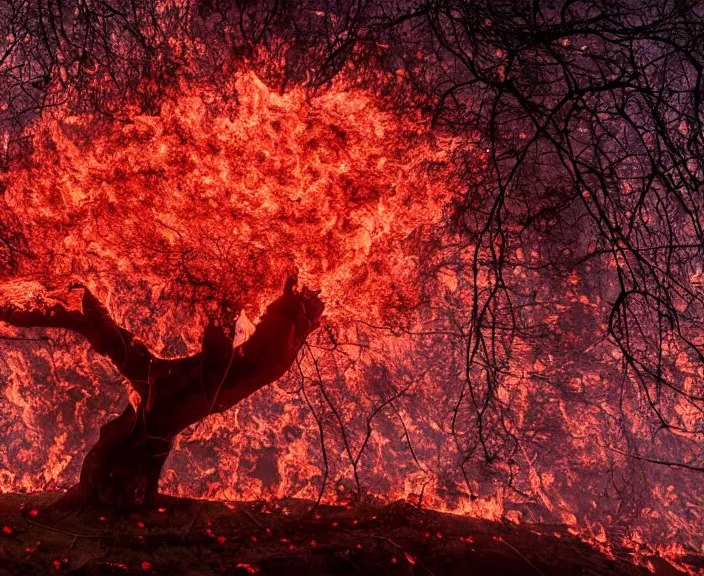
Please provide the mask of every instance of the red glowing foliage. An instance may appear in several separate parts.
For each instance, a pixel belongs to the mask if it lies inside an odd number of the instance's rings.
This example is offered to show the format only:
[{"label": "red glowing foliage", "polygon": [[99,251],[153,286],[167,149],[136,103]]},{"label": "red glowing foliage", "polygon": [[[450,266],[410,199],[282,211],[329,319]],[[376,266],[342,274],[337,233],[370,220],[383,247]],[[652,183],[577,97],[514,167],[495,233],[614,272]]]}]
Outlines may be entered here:
[{"label": "red glowing foliage", "polygon": [[[342,82],[311,101],[301,88],[279,95],[249,71],[234,75],[229,89],[238,94],[238,106],[229,105],[210,86],[184,85],[172,98],[164,97],[159,112],[151,117],[126,109],[121,120],[110,125],[90,116],[51,115],[35,127],[37,142],[33,155],[9,176],[5,202],[34,230],[31,249],[38,257],[24,272],[42,274],[44,286],[78,278],[153,346],[162,338],[180,336],[193,350],[205,326],[181,318],[193,288],[183,275],[199,283],[200,297],[225,297],[255,318],[278,292],[282,276],[297,270],[301,281],[321,288],[330,317],[341,323],[363,314],[370,321],[379,321],[394,302],[416,303],[414,288],[394,280],[418,267],[414,258],[403,250],[404,239],[420,225],[437,222],[453,185],[446,167],[454,144],[440,142],[425,131],[425,123],[411,115],[402,120],[378,109],[370,95],[348,89]],[[154,313],[166,315],[148,327],[140,325]],[[187,271],[178,255],[189,254]],[[92,250],[96,238],[100,238],[100,251]],[[215,286],[216,292],[208,295],[207,286]],[[23,285],[25,299],[31,286]],[[148,293],[151,307],[144,305]]]},{"label": "red glowing foliage", "polygon": [[[256,320],[280,289],[282,279],[291,272],[320,289],[327,308],[327,331],[337,342],[353,342],[359,338],[357,319],[380,325],[402,308],[417,307],[423,296],[419,285],[397,281],[422,269],[409,247],[441,218],[455,182],[450,168],[455,141],[427,132],[427,119],[412,111],[402,117],[382,110],[372,94],[350,88],[343,79],[312,100],[301,87],[281,94],[269,88],[252,71],[241,71],[228,80],[227,89],[238,93],[237,103],[231,102],[210,84],[184,83],[177,92],[163,94],[159,110],[149,116],[127,107],[113,123],[60,109],[44,116],[33,128],[38,138],[32,156],[13,166],[4,195],[5,204],[33,231],[28,248],[33,254],[1,289],[3,298],[19,307],[50,307],[57,298],[71,308],[82,306],[72,292],[60,294],[67,286],[83,285],[104,305],[108,315],[152,349],[167,356],[198,351],[208,320],[215,315],[231,325],[236,344],[245,341],[256,328],[248,318]],[[289,461],[297,464],[295,483],[314,476],[314,462],[301,467],[316,427],[309,422],[309,431],[291,446]],[[62,475],[68,463],[60,454],[67,438],[60,433],[53,444],[57,463],[47,466],[41,477]],[[204,440],[223,427],[234,430],[233,422],[211,420],[196,433]],[[128,391],[133,408],[153,400],[136,385]],[[328,358],[314,368],[310,358],[303,367],[308,377],[333,367]],[[239,494],[257,496],[256,483],[238,485]],[[361,373],[349,372],[350,383],[362,394]],[[184,488],[168,475],[161,482],[180,492]],[[283,419],[292,422],[300,408],[287,408]],[[215,487],[212,496],[225,496],[233,488]],[[34,481],[25,476],[20,484],[30,489]],[[281,482],[275,490],[283,496],[287,482]],[[243,459],[235,447],[228,458]]]}]

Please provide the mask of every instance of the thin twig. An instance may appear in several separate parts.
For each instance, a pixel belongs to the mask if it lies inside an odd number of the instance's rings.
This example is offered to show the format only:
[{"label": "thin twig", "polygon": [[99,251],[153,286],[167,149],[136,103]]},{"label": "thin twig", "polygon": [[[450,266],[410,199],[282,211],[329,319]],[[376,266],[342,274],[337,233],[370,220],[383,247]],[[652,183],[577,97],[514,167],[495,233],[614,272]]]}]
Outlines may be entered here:
[{"label": "thin twig", "polygon": [[372,538],[387,541],[395,547],[403,551],[404,554],[418,562],[420,566],[424,568],[431,576],[435,576],[433,572],[417,557],[412,556],[407,550],[400,545],[393,541],[391,538],[383,536],[372,536]]},{"label": "thin twig", "polygon": [[111,536],[103,533],[99,534],[83,534],[71,532],[60,528],[54,527],[36,522],[32,520],[27,519],[27,522],[38,527],[51,531],[74,537],[75,538],[93,538],[97,539],[104,538],[108,538]]},{"label": "thin twig", "polygon": [[546,575],[538,568],[525,556],[517,549],[501,537],[497,535],[496,540],[503,543],[511,549],[530,565],[532,568],[542,576]]},{"label": "thin twig", "polygon": [[245,515],[249,519],[255,524],[259,527],[262,528],[264,527],[262,523],[260,522],[249,512],[240,504],[237,509]]},{"label": "thin twig", "polygon": [[201,511],[201,507],[199,505],[198,508],[188,529],[186,533],[183,538],[183,542],[186,542],[190,536],[195,525],[197,521]]},{"label": "thin twig", "polygon": [[351,464],[357,490],[357,499],[361,498],[361,486],[358,474],[358,459],[355,459],[348,438],[344,422],[341,416],[326,391],[323,382],[318,362],[314,355],[310,346],[306,343],[307,348],[314,365],[320,391],[324,399],[331,409],[339,425],[342,437],[344,447]]},{"label": "thin twig", "polygon": [[308,511],[308,514],[313,514],[320,504],[325,491],[329,472],[329,467],[326,447],[325,444],[324,427],[321,419],[316,412],[311,402],[306,393],[305,386],[305,377],[300,362],[297,357],[296,361],[301,377],[301,390],[303,397],[309,408],[315,420],[318,427],[320,441],[324,467],[323,472],[323,476],[321,486],[315,503],[312,508]]}]

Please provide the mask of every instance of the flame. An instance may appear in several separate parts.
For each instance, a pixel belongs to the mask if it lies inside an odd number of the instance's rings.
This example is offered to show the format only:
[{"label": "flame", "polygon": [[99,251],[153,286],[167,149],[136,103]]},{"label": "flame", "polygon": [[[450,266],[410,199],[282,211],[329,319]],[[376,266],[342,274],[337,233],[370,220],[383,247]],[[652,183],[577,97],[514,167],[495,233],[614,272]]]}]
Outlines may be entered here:
[{"label": "flame", "polygon": [[[0,285],[3,300],[26,306],[41,306],[56,299],[78,307],[67,287],[76,282],[87,286],[105,303],[114,317],[164,357],[196,352],[204,326],[213,314],[233,318],[235,339],[246,340],[264,306],[279,292],[283,278],[294,271],[301,282],[322,290],[327,312],[326,335],[318,345],[339,346],[345,366],[337,359],[313,360],[317,347],[303,360],[304,386],[293,399],[297,378],[269,392],[276,410],[258,410],[248,403],[224,416],[214,416],[177,441],[174,468],[188,467],[199,488],[177,481],[173,469],[164,475],[163,486],[176,494],[228,498],[258,498],[276,481],[273,495],[314,496],[320,473],[316,426],[302,398],[308,393],[323,412],[322,379],[345,380],[354,394],[329,401],[347,418],[368,403],[364,380],[372,359],[354,359],[368,346],[365,326],[382,326],[391,321],[420,326],[420,315],[399,315],[397,310],[418,308],[422,297],[420,285],[407,281],[419,275],[423,266],[413,248],[428,240],[459,183],[453,173],[454,140],[433,135],[421,113],[396,114],[383,108],[373,94],[352,87],[342,79],[317,96],[297,87],[282,94],[269,88],[254,72],[245,68],[226,80],[223,88],[183,81],[180,89],[166,95],[152,113],[128,108],[116,119],[71,114],[68,108],[45,113],[33,127],[34,152],[7,174],[4,207],[23,223],[32,257]],[[3,490],[36,489],[74,477],[79,463],[71,458],[94,439],[98,421],[115,412],[123,396],[114,371],[71,335],[51,331],[51,339],[61,339],[61,349],[29,343],[6,358],[8,421],[16,423],[8,435],[17,435],[22,426],[32,430],[46,429],[50,416],[38,403],[40,389],[50,398],[74,391],[76,411],[55,420],[49,454],[39,475],[40,450],[10,446],[10,452],[25,466],[21,479],[8,470],[3,477]],[[218,458],[195,459],[184,448],[193,443],[215,442]],[[409,342],[383,338],[374,356],[411,350]],[[31,383],[26,375],[38,373],[40,360],[54,364],[53,382]],[[383,438],[368,443],[381,465]],[[255,465],[251,451],[269,451],[270,457]],[[84,436],[68,439],[66,430],[77,424]],[[128,389],[129,401],[140,402],[135,392]]]},{"label": "flame", "polygon": [[[255,318],[278,289],[284,274],[297,271],[302,282],[321,288],[333,324],[349,323],[354,318],[378,323],[399,300],[417,303],[414,289],[395,280],[418,269],[417,259],[405,249],[409,236],[441,219],[444,204],[451,198],[453,184],[448,168],[454,144],[432,137],[421,117],[399,118],[378,108],[372,96],[340,84],[312,99],[299,87],[282,95],[268,88],[252,71],[241,71],[228,81],[227,94],[215,94],[212,88],[184,84],[180,93],[164,100],[153,116],[129,109],[121,120],[108,123],[91,115],[73,116],[60,112],[43,118],[35,128],[36,146],[33,155],[7,179],[6,203],[31,231],[32,249],[38,263],[24,272],[46,286],[81,280],[106,301],[112,312],[158,350],[166,348],[166,338],[179,336],[192,351],[203,327],[183,317],[194,312],[180,302],[201,298],[226,299]],[[157,311],[168,316],[147,328],[143,319]]]},{"label": "flame", "polygon": [[[429,119],[416,110],[394,111],[383,98],[343,75],[317,94],[295,85],[283,93],[268,86],[249,66],[210,82],[185,77],[148,110],[127,107],[109,118],[62,107],[46,111],[31,128],[34,151],[3,175],[2,211],[19,223],[31,255],[1,278],[0,299],[24,306],[42,306],[58,298],[68,306],[80,306],[68,286],[83,283],[107,306],[114,318],[165,358],[197,352],[205,325],[213,315],[230,324],[235,338],[244,341],[288,274],[297,273],[301,282],[321,290],[326,306],[326,320],[288,376],[225,414],[213,415],[178,437],[160,486],[172,495],[230,500],[295,497],[344,502],[359,484],[365,497],[407,501],[439,510],[496,520],[565,522],[577,536],[608,551],[612,521],[618,514],[603,486],[629,489],[647,502],[631,514],[634,547],[641,535],[653,542],[703,542],[700,489],[687,475],[679,492],[668,489],[671,470],[651,471],[652,491],[620,481],[629,459],[609,448],[623,439],[624,429],[642,441],[652,441],[642,391],[626,385],[618,395],[620,351],[601,339],[606,298],[590,291],[586,276],[574,271],[564,282],[539,276],[540,249],[518,248],[504,282],[535,287],[540,299],[557,292],[557,304],[539,310],[532,322],[551,327],[543,350],[523,336],[516,336],[495,396],[511,413],[492,422],[520,440],[520,449],[490,466],[476,457],[463,469],[456,446],[471,443],[475,415],[457,401],[465,387],[466,328],[474,289],[473,258],[491,258],[490,250],[459,236],[443,221],[448,207],[482,170],[487,158],[472,145],[431,131]],[[0,453],[0,490],[7,492],[66,487],[77,480],[81,457],[95,441],[99,426],[139,396],[124,386],[114,368],[73,335],[54,330],[16,330],[2,326],[2,404],[4,452]],[[702,417],[683,401],[672,408],[693,429]],[[488,269],[479,269],[476,282],[480,291],[497,282]],[[698,375],[685,357],[677,367],[695,388]],[[618,421],[613,406],[627,404],[628,422]],[[455,405],[458,420],[469,423],[464,429],[452,430]],[[460,167],[455,158],[469,155],[474,164]],[[566,360],[557,353],[580,348]]]}]

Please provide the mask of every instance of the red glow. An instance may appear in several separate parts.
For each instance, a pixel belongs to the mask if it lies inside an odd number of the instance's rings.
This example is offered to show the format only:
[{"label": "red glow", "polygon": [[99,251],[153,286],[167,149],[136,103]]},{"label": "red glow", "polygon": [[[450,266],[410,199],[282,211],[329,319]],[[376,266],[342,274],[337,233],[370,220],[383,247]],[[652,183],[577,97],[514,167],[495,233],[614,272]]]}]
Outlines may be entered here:
[{"label": "red glow", "polygon": [[[232,328],[239,343],[247,338],[288,274],[297,272],[301,282],[319,289],[327,308],[324,326],[309,341],[288,376],[223,415],[212,415],[180,436],[160,484],[170,495],[231,500],[269,500],[291,496],[342,504],[367,496],[517,524],[532,520],[566,523],[570,532],[601,548],[609,547],[608,522],[613,517],[600,474],[610,473],[608,491],[625,485],[617,472],[633,462],[614,448],[623,437],[648,438],[647,397],[619,380],[624,355],[605,338],[604,310],[616,283],[605,280],[595,290],[591,273],[575,269],[562,279],[541,278],[542,246],[521,245],[521,226],[478,247],[446,222],[449,210],[481,176],[489,161],[485,151],[476,149],[473,135],[462,142],[430,128],[430,119],[418,111],[394,112],[381,94],[359,89],[344,73],[318,94],[294,85],[283,93],[269,86],[249,67],[214,82],[182,78],[180,88],[168,90],[153,111],[127,107],[110,120],[60,106],[47,111],[31,126],[34,153],[16,161],[2,178],[3,208],[28,231],[28,257],[0,285],[2,299],[27,307],[61,301],[76,311],[82,305],[66,287],[80,281],[99,297],[111,314],[163,358],[178,358],[197,352],[208,319],[215,316]],[[148,401],[131,388],[124,391],[114,369],[78,339],[51,329],[37,340],[8,348],[3,365],[7,460],[0,462],[0,491],[41,490],[75,483],[78,463],[103,423],[128,399],[135,407]],[[517,293],[530,287],[541,299],[558,292],[555,306],[521,312],[528,327],[545,330],[545,349],[535,348],[527,333],[516,335],[493,385],[499,411],[486,416],[516,444],[496,436],[484,447],[473,436],[480,404],[466,391],[467,383],[483,380],[483,370],[464,371],[471,326],[468,302],[500,286]],[[667,471],[653,471],[647,507],[633,515],[628,540],[702,539],[696,483],[685,481],[675,490]],[[688,356],[666,341],[682,385],[695,391],[702,374]],[[701,417],[686,400],[662,401],[692,431]],[[505,251],[509,254],[505,279],[481,267],[472,277],[472,266]],[[568,344],[581,353],[569,362],[552,353]],[[632,420],[624,423],[611,407],[620,402]],[[475,456],[465,464],[458,454],[474,443]],[[15,339],[22,333],[3,325],[3,335]],[[503,318],[507,311],[500,306],[485,315]],[[424,537],[444,538],[430,526]],[[398,81],[379,72],[380,84]],[[574,195],[592,201],[589,190]],[[682,432],[683,443],[697,439]],[[206,534],[224,544],[208,527]],[[607,258],[598,266],[615,267]],[[482,212],[481,200],[471,210]]]}]

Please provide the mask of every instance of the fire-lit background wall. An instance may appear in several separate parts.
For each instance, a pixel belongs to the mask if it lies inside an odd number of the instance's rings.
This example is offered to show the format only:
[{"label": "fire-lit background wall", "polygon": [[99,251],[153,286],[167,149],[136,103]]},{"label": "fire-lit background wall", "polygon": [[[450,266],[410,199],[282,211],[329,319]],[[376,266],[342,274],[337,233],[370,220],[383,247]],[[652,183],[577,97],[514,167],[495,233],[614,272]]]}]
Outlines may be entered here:
[{"label": "fire-lit background wall", "polygon": [[[213,2],[58,3],[8,3],[0,9],[0,145],[0,252],[2,301],[26,306],[72,300],[71,283],[87,285],[118,320],[164,358],[198,352],[204,327],[212,317],[231,327],[242,311],[254,322],[290,273],[323,292],[327,317],[287,376],[225,414],[212,416],[180,436],[161,481],[169,494],[222,499],[302,497],[327,501],[404,498],[434,508],[515,521],[561,521],[601,544],[621,538],[702,546],[702,381],[702,109],[695,63],[701,61],[697,7],[679,12],[663,1],[611,7],[595,0],[567,5],[511,2],[369,3],[348,2],[254,3],[240,10]],[[135,398],[111,365],[78,338],[57,330],[18,330],[1,326],[0,487],[4,492],[66,488],[77,480],[81,459],[97,438],[98,428]]]}]

